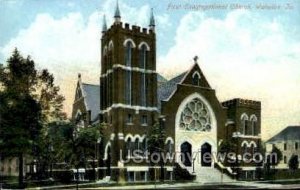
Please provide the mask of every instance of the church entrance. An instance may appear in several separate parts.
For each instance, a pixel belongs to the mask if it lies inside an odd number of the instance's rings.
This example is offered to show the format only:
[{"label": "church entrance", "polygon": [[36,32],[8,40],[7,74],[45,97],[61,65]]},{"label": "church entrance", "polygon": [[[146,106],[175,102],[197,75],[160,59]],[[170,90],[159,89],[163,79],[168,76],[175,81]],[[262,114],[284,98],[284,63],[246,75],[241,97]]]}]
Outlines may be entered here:
[{"label": "church entrance", "polygon": [[211,145],[208,143],[204,143],[201,147],[201,165],[204,167],[210,167],[212,163],[212,156]]},{"label": "church entrance", "polygon": [[192,145],[190,144],[191,143],[186,142],[182,143],[180,149],[181,147],[181,161],[184,165],[189,167],[192,166],[192,161],[191,163],[192,155]]}]

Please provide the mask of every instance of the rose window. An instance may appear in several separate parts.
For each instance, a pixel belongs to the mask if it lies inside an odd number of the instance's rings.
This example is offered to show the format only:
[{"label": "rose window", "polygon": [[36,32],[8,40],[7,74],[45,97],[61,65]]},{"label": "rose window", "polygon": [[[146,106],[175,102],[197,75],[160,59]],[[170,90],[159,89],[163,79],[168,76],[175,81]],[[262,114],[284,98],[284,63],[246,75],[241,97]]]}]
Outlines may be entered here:
[{"label": "rose window", "polygon": [[194,131],[210,131],[211,129],[211,120],[209,112],[207,107],[200,99],[196,98],[190,102],[186,105],[181,114],[180,119],[180,128],[181,130]]}]

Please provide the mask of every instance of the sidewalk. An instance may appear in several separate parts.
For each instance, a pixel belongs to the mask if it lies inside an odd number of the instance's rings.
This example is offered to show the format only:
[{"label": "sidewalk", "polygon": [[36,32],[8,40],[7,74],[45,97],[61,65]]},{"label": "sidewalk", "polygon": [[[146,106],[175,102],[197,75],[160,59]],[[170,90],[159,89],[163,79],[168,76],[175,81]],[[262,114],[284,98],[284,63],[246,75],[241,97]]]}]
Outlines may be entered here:
[{"label": "sidewalk", "polygon": [[[253,182],[249,182],[241,181],[226,183],[202,183],[196,182],[178,183],[152,184],[138,184],[140,185],[135,184],[117,185],[118,184],[112,182],[108,183],[103,183],[99,182],[93,183],[79,184],[79,189],[91,190],[102,189],[175,189],[204,187],[209,188],[219,188],[217,187],[223,188],[221,187],[226,188],[226,187],[231,188],[249,188],[270,189],[275,189],[282,188],[283,186],[279,184],[269,184]],[[28,188],[32,190],[53,189],[74,189],[76,188],[76,184],[74,185],[68,185],[52,186],[46,187]]]}]

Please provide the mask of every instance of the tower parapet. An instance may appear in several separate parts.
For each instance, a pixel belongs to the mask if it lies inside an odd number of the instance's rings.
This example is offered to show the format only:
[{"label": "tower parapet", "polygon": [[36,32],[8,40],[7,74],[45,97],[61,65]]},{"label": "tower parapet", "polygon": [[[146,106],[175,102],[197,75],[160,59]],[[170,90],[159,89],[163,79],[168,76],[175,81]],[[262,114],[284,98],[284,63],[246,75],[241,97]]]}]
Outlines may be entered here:
[{"label": "tower parapet", "polygon": [[222,103],[223,106],[225,107],[238,106],[236,107],[240,106],[244,106],[256,108],[261,108],[261,102],[259,101],[244,99],[238,98],[237,98],[223,102]]}]

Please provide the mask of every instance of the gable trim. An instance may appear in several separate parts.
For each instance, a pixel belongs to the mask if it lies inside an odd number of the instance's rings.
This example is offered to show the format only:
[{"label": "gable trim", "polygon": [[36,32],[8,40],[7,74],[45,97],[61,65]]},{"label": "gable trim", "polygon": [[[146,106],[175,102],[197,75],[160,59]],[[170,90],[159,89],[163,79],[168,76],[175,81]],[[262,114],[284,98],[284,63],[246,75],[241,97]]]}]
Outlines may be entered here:
[{"label": "gable trim", "polygon": [[195,65],[194,63],[189,69],[181,80],[179,84],[182,84],[183,82],[189,74],[194,67]]}]

